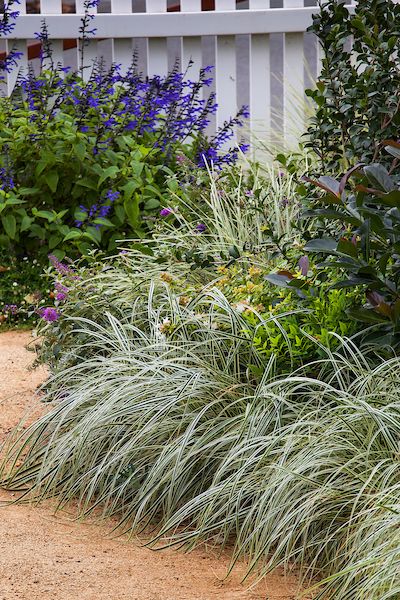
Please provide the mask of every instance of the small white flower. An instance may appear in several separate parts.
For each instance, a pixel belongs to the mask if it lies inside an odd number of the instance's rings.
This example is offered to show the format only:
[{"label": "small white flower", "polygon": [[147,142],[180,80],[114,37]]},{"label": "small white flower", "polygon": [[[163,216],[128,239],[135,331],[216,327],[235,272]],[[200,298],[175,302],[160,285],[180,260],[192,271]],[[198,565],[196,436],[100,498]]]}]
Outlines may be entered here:
[{"label": "small white flower", "polygon": [[248,309],[248,305],[246,303],[242,302],[239,302],[235,304],[234,303],[233,308],[234,308],[240,313],[241,313]]}]

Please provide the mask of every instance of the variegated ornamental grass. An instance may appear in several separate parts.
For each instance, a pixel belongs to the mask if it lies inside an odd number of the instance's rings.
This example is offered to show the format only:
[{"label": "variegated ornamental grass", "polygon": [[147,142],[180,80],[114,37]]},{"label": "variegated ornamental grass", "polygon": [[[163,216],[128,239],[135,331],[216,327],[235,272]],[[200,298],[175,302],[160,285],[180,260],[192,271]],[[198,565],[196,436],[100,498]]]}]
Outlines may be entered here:
[{"label": "variegated ornamental grass", "polygon": [[150,298],[147,307],[148,327],[136,327],[132,319],[121,321],[109,314],[101,325],[84,318],[74,318],[72,335],[87,342],[74,345],[75,364],[59,370],[47,386],[45,400],[52,403],[51,411],[25,430],[17,432],[4,450],[1,474],[4,487],[36,499],[57,496],[61,506],[73,498],[78,499],[80,513],[84,515],[101,506],[104,515],[118,516],[120,531],[140,531],[149,526],[155,527],[152,541],[191,547],[204,540],[218,544],[234,543],[233,562],[244,557],[248,562],[248,575],[260,575],[278,565],[298,564],[306,581],[324,578],[318,597],[340,599],[397,598],[400,591],[398,580],[399,552],[399,386],[397,357],[374,368],[347,339],[340,355],[327,353],[327,359],[313,366],[315,376],[300,372],[285,377],[275,378],[273,360],[266,366],[263,380],[256,382],[247,366],[257,361],[248,338],[241,335],[241,316],[215,291],[199,300],[203,309],[190,311],[170,303],[171,320],[180,324],[171,340],[160,331],[159,313]]}]

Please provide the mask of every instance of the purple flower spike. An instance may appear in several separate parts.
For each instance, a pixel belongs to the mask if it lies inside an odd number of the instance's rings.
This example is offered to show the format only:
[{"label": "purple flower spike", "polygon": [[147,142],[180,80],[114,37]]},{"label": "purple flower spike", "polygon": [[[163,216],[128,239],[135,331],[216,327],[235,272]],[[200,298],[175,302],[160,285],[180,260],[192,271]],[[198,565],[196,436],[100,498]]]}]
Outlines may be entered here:
[{"label": "purple flower spike", "polygon": [[60,315],[59,314],[55,308],[49,307],[44,308],[40,309],[39,313],[42,318],[46,321],[48,322],[52,322],[57,321]]},{"label": "purple flower spike", "polygon": [[18,309],[17,305],[13,304],[7,304],[5,305],[4,306],[4,310],[5,312],[9,312],[12,315],[16,315],[18,311]]},{"label": "purple flower spike", "polygon": [[298,266],[303,276],[307,276],[309,269],[309,260],[307,256],[302,256],[299,261]]},{"label": "purple flower spike", "polygon": [[160,216],[165,217],[169,216],[173,211],[169,208],[163,208],[160,212]]},{"label": "purple flower spike", "polygon": [[206,229],[206,225],[202,223],[199,223],[195,228],[196,231],[200,233],[203,233]]}]

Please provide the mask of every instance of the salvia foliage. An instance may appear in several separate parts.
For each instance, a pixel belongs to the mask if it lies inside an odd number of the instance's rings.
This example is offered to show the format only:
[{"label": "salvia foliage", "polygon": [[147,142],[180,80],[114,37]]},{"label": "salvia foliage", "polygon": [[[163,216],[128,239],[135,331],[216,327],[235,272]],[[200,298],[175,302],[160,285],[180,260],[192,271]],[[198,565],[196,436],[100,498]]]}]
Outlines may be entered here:
[{"label": "salvia foliage", "polygon": [[[50,251],[62,258],[65,252],[83,254],[93,246],[112,251],[123,236],[142,237],[151,231],[156,216],[169,199],[168,179],[173,175],[177,157],[183,155],[192,161],[193,169],[200,169],[211,162],[218,168],[235,161],[241,151],[247,149],[244,144],[228,149],[236,128],[248,114],[246,106],[221,127],[213,137],[207,137],[206,130],[217,107],[215,94],[204,92],[212,83],[211,66],[202,69],[197,79],[190,79],[190,67],[183,73],[176,67],[165,76],[145,77],[138,69],[135,55],[130,68],[125,73],[117,63],[107,69],[101,59],[87,66],[81,54],[81,68],[76,73],[54,62],[46,23],[36,37],[41,43],[41,72],[37,76],[32,69],[20,76],[12,98],[1,98],[0,173],[0,244],[21,253],[37,252],[38,245],[44,257]],[[85,43],[94,33],[91,10],[96,3],[87,0],[80,30],[82,53],[85,48]],[[3,33],[7,34],[18,16],[18,11],[9,11]]]}]

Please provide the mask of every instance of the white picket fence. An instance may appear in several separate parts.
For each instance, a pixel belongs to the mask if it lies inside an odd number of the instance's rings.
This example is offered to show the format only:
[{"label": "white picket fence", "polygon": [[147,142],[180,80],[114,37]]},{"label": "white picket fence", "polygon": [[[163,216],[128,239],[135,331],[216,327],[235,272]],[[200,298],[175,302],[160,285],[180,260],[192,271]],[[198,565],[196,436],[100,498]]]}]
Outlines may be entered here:
[{"label": "white picket fence", "polygon": [[[258,136],[267,137],[273,131],[289,141],[304,127],[304,89],[318,71],[320,59],[317,41],[307,30],[317,7],[303,5],[311,0],[281,0],[282,8],[272,8],[278,3],[273,0],[215,0],[215,10],[202,11],[202,0],[176,0],[180,12],[167,12],[168,0],[104,0],[92,26],[97,28],[96,35],[85,50],[86,63],[102,55],[108,63],[115,62],[126,68],[131,64],[133,48],[138,51],[140,68],[147,74],[165,74],[177,59],[184,70],[190,58],[193,62],[191,78],[197,70],[207,65],[215,65],[214,84],[219,104],[213,127],[218,127],[244,104],[249,105],[251,130]],[[53,45],[55,61],[77,69],[79,58],[79,41],[75,48],[63,50],[63,40],[78,39],[84,4],[84,0],[75,0],[76,14],[62,14],[62,0],[40,0],[40,14],[26,14],[26,0],[21,0],[20,15],[15,28],[3,49],[15,46],[24,53],[19,69],[26,69],[28,61],[27,48],[32,45],[35,32],[40,31],[41,21],[45,18]],[[7,79],[7,94],[11,93],[18,73],[16,69]]]}]

